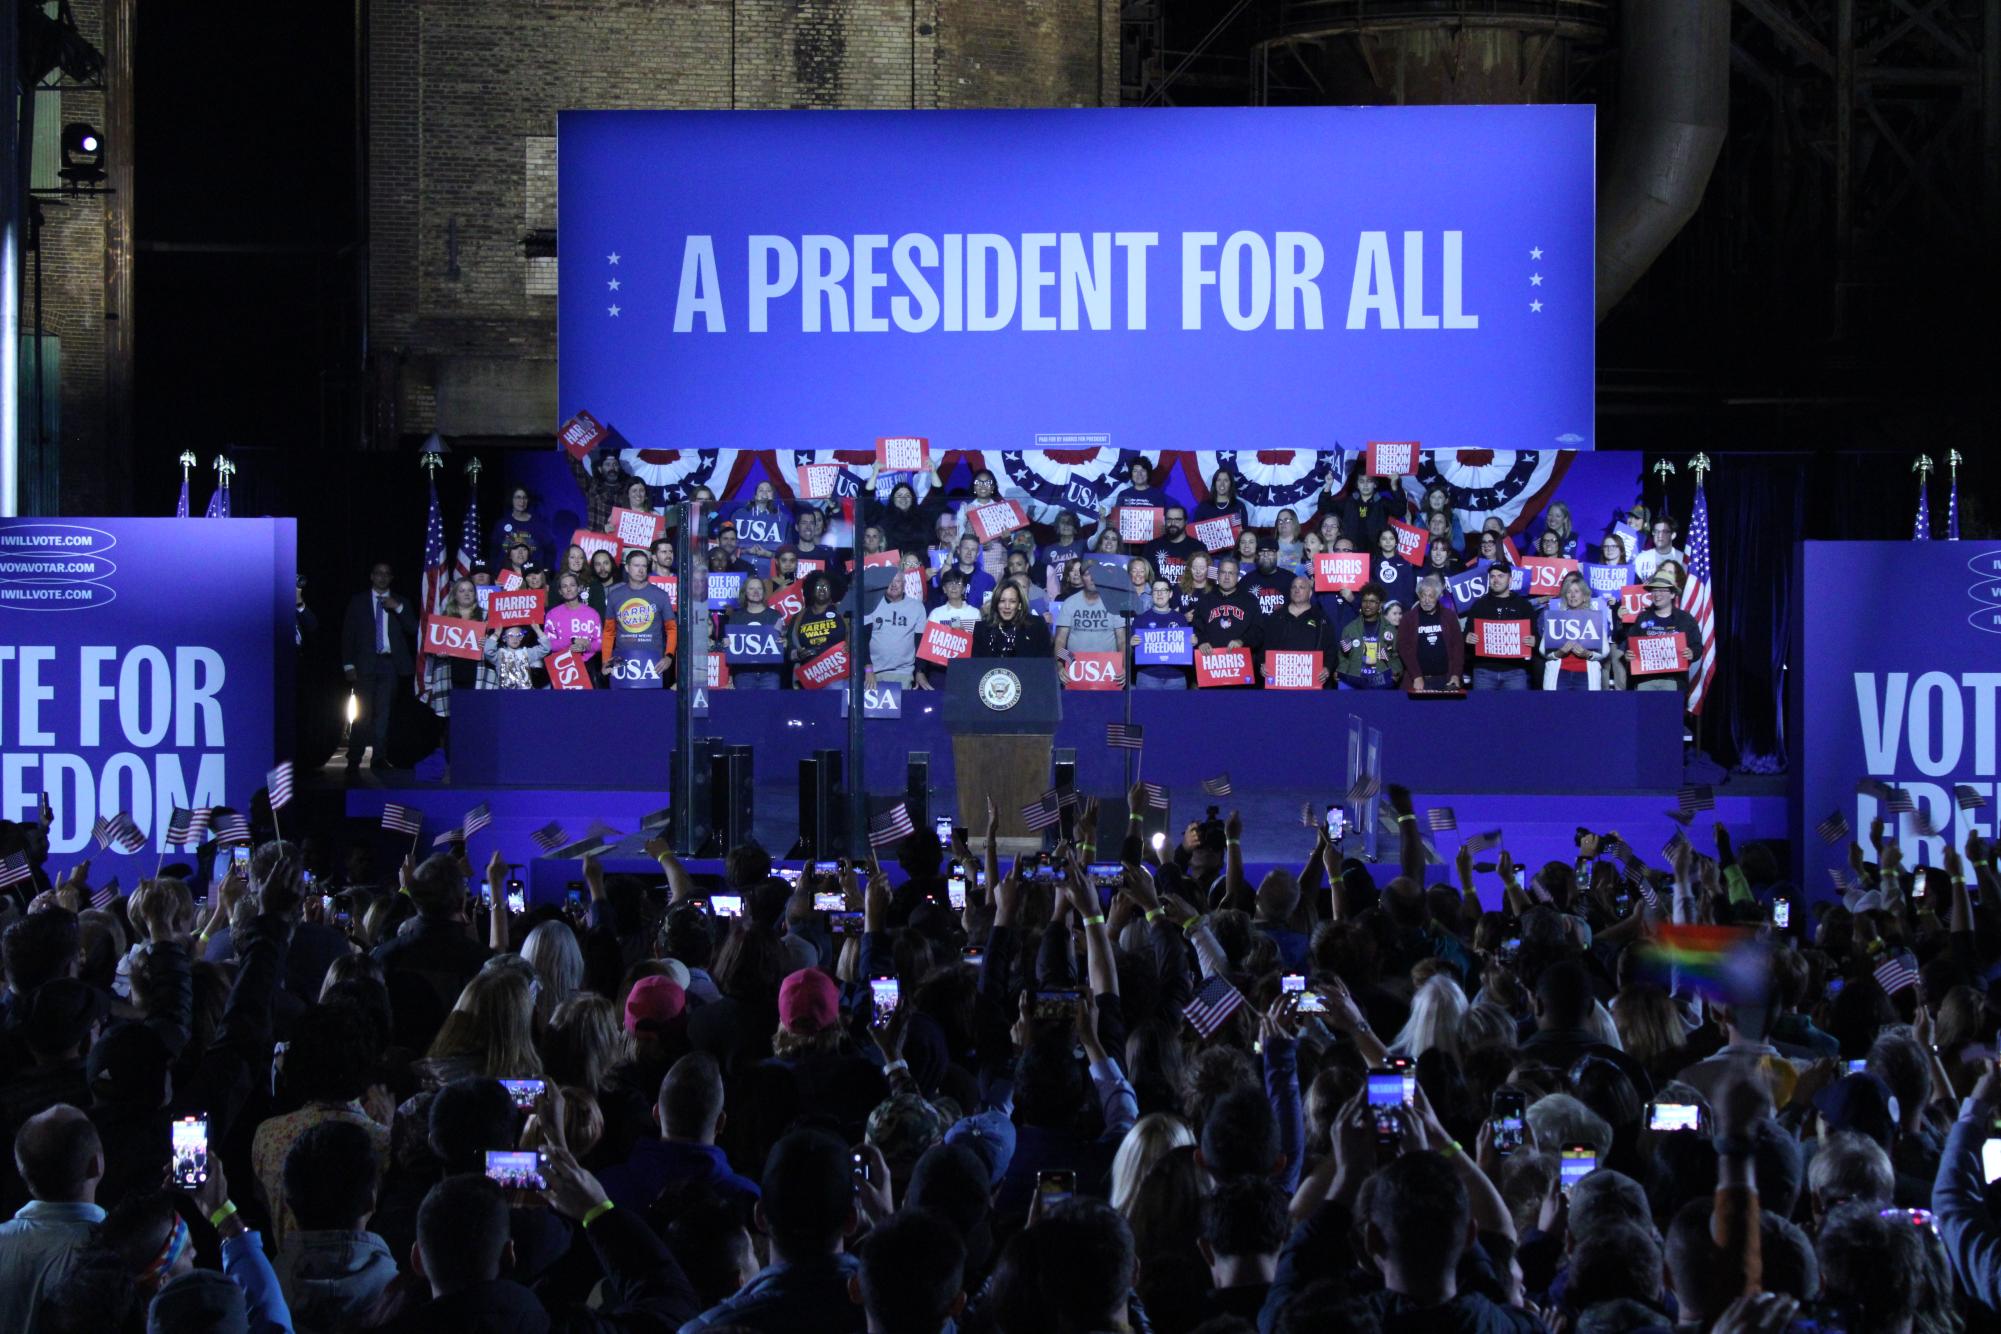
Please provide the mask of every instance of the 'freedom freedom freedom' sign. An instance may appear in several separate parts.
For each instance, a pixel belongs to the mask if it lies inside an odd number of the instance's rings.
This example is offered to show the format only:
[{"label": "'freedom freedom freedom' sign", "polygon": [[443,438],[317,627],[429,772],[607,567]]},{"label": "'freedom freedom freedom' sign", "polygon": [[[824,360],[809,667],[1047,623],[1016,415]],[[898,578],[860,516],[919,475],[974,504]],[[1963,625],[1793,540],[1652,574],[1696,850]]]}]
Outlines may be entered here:
[{"label": "'freedom freedom freedom' sign", "polygon": [[763,113],[569,111],[559,114],[561,416],[587,410],[642,448],[681,448],[686,441],[820,439],[863,447],[890,432],[921,431],[929,449],[1031,447],[1038,435],[1088,433],[1156,448],[1209,448],[1218,439],[1476,440],[1497,450],[1592,447],[1594,120],[1589,106]]}]

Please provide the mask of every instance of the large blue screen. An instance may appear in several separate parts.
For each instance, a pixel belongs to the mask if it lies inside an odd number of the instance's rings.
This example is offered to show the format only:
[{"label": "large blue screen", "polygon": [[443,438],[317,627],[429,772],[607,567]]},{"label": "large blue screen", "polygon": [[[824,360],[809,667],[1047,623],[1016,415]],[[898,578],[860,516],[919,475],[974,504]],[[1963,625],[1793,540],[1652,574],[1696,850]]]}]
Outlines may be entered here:
[{"label": "large blue screen", "polygon": [[[1993,838],[2001,790],[2001,548],[1993,542],[1807,542],[1800,544],[1797,575],[1803,606],[1795,627],[1795,671],[1789,684],[1795,746],[1791,771],[1804,831],[1802,857],[1809,890],[1832,892],[1828,871],[1846,866],[1847,839],[1831,846],[1815,836],[1816,825],[1840,814],[1873,859],[1868,823],[1881,816],[1904,847],[1906,866],[1941,867],[1946,837],[1962,848],[1969,832]],[[1910,811],[1895,811],[1890,799],[1877,783],[1909,797]],[[1872,609],[1897,608],[1888,622]]]},{"label": "large blue screen", "polygon": [[[281,736],[290,745],[296,521],[291,519],[0,519],[0,818],[31,821],[44,791],[53,806],[52,851],[95,856],[94,883],[119,873],[128,889],[153,867],[172,809],[227,805],[242,812],[265,779]],[[127,811],[149,843],[131,869],[90,842],[94,822]]]},{"label": "large blue screen", "polygon": [[1019,449],[1085,443],[1144,449],[1293,448],[1415,440],[1431,448],[1591,448],[1593,436],[1594,119],[1590,106],[928,112],[566,112],[559,118],[561,399],[563,416],[586,409],[641,449],[852,447],[885,435],[926,435],[935,449]]}]

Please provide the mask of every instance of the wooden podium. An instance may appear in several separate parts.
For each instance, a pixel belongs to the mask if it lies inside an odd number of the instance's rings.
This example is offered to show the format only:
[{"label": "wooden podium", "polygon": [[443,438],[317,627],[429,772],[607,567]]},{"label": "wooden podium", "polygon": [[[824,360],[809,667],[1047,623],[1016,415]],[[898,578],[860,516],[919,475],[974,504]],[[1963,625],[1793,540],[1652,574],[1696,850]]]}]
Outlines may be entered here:
[{"label": "wooden podium", "polygon": [[968,658],[954,661],[948,674],[943,717],[951,736],[958,797],[958,823],[978,837],[985,827],[987,801],[992,801],[999,820],[999,849],[1009,855],[1041,848],[1042,834],[1028,829],[1020,810],[1049,790],[1053,735],[1062,715],[1062,696],[1054,659]]}]

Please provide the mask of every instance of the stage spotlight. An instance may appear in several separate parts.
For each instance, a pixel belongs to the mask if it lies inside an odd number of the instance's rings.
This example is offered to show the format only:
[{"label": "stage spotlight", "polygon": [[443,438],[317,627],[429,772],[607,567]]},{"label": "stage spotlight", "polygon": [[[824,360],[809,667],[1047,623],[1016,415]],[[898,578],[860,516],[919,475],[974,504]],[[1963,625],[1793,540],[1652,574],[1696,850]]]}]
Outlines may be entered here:
[{"label": "stage spotlight", "polygon": [[106,174],[102,167],[102,140],[94,126],[79,121],[63,126],[61,141],[63,165],[59,172],[60,178],[74,185],[92,184],[102,181]]}]

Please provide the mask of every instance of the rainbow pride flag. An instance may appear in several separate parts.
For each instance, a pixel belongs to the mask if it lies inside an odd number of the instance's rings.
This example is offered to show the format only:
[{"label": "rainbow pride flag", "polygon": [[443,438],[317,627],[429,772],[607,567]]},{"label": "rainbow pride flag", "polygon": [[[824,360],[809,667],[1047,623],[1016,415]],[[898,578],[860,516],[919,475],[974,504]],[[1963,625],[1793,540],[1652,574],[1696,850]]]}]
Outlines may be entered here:
[{"label": "rainbow pride flag", "polygon": [[1736,1005],[1766,1002],[1771,991],[1769,951],[1753,928],[1725,925],[1668,923],[1660,926],[1654,939],[1644,947],[1642,956],[1649,978],[1664,986],[1691,990],[1698,994]]}]

